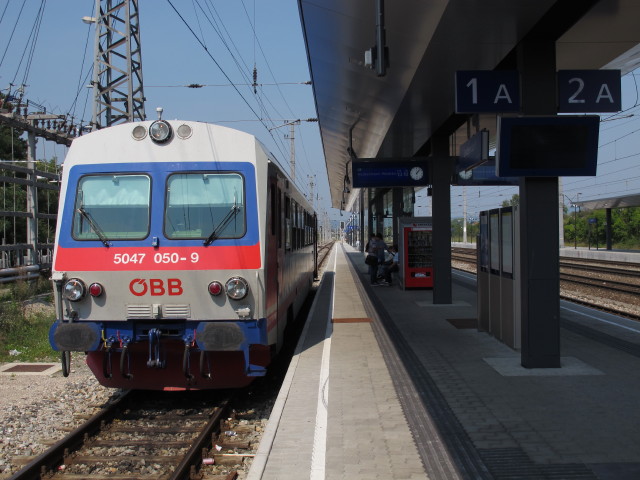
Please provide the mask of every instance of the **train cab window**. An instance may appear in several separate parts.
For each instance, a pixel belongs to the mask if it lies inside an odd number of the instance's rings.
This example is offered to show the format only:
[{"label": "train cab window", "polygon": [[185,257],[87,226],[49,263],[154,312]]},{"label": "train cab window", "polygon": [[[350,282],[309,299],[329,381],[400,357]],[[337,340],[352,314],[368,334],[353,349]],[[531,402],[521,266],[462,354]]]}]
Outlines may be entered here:
[{"label": "train cab window", "polygon": [[143,239],[147,237],[149,230],[150,195],[151,187],[150,178],[146,175],[134,174],[87,175],[80,178],[77,188],[72,229],[72,237],[77,240],[99,240],[106,244],[112,240],[128,240]]},{"label": "train cab window", "polygon": [[207,239],[210,244],[218,238],[239,238],[244,236],[246,228],[245,221],[245,202],[244,179],[239,173],[174,173],[168,177],[167,184],[165,216],[164,228],[166,237],[170,239]]}]

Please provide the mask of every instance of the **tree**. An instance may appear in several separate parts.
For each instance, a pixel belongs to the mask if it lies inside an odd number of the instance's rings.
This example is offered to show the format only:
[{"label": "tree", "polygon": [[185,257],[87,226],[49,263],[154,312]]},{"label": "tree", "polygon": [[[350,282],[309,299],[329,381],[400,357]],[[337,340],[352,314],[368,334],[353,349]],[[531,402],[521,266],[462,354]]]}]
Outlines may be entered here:
[{"label": "tree", "polygon": [[519,194],[514,194],[511,198],[510,200],[503,200],[501,207],[518,206],[519,204]]},{"label": "tree", "polygon": [[19,137],[23,134],[23,131],[16,129],[4,124],[0,124],[0,160],[10,161],[13,160],[23,160],[27,158],[27,142]]}]

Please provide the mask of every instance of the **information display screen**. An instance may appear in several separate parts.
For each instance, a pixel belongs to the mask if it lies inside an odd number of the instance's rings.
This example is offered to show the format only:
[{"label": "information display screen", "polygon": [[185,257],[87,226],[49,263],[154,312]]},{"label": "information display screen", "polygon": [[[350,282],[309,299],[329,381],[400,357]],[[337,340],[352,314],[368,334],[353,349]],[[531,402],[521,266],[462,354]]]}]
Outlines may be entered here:
[{"label": "information display screen", "polygon": [[596,176],[599,130],[599,116],[555,116],[553,117],[500,117],[498,125],[498,143],[496,155],[496,173],[498,177],[548,176]]},{"label": "information display screen", "polygon": [[391,187],[414,186],[425,186],[430,184],[428,172],[428,165],[426,161],[384,160],[369,159],[367,160],[360,159],[352,161],[352,167],[353,187],[360,188]]}]

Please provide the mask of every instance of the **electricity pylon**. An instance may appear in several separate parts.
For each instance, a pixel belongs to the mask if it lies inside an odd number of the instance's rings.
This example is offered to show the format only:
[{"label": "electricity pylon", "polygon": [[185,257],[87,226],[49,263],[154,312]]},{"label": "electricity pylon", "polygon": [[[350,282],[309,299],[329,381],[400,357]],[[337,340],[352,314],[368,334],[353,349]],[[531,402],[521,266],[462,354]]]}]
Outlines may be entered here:
[{"label": "electricity pylon", "polygon": [[139,17],[138,0],[96,0],[97,17],[82,20],[95,23],[95,31],[93,85],[94,97],[92,123],[93,130],[121,123],[145,119],[140,35],[139,37]]}]

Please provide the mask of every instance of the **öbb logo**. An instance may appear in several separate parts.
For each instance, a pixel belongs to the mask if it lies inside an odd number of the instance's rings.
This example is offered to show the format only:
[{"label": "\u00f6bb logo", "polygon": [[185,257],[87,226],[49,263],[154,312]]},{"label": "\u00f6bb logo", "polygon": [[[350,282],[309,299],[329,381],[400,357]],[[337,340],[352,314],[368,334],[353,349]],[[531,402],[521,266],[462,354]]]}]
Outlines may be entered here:
[{"label": "\u00f6bb logo", "polygon": [[144,279],[136,278],[131,281],[129,285],[129,289],[132,294],[136,296],[143,296],[148,293],[152,296],[159,296],[168,295],[172,296],[183,295],[183,290],[181,280],[174,278],[167,279],[166,282],[161,279]]}]

